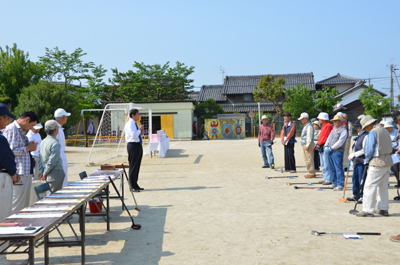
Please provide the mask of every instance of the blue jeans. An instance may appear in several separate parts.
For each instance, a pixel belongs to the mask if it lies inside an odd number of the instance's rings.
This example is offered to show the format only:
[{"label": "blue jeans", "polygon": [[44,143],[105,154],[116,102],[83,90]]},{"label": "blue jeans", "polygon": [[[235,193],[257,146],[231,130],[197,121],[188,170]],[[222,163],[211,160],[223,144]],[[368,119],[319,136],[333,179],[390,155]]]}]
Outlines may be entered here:
[{"label": "blue jeans", "polygon": [[329,162],[328,155],[325,151],[319,154],[321,159],[320,160],[322,171],[324,181],[328,182],[332,182],[332,180],[329,171]]},{"label": "blue jeans", "polygon": [[[362,179],[363,172],[365,168],[365,165],[362,163],[358,163],[353,166],[353,175],[352,179],[353,187],[353,197],[356,198],[357,198],[359,190],[360,190],[360,186]],[[363,188],[362,186],[361,191],[359,197],[360,198],[364,197],[363,196]]]},{"label": "blue jeans", "polygon": [[272,151],[272,147],[271,145],[267,146],[266,145],[267,142],[265,140],[263,144],[263,142],[260,142],[261,151],[263,160],[264,162],[264,166],[269,166],[268,159],[266,152],[267,150],[268,156],[269,156],[271,165],[274,165],[274,157]]},{"label": "blue jeans", "polygon": [[329,172],[332,179],[332,183],[337,186],[340,187],[344,187],[344,183],[345,179],[343,167],[343,156],[344,152],[336,151],[332,152],[329,152]]}]

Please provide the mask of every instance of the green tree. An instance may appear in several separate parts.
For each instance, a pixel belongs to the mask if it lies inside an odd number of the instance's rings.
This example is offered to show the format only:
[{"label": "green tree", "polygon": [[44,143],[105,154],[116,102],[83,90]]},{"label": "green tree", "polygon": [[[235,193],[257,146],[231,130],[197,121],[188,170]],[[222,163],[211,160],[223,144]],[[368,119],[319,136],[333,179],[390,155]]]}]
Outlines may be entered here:
[{"label": "green tree", "polygon": [[16,44],[14,42],[13,47],[5,46],[5,49],[0,47],[0,102],[5,103],[11,103],[14,107],[18,105],[17,95],[21,92],[22,88],[38,82],[43,75],[43,66],[38,63],[32,62],[29,59],[29,53],[22,50],[18,49]]},{"label": "green tree", "polygon": [[58,45],[54,49],[50,49],[46,47],[46,52],[44,56],[39,57],[39,62],[45,66],[45,72],[44,79],[48,81],[54,81],[56,80],[63,81],[66,87],[70,84],[75,80],[79,81],[83,80],[88,79],[88,75],[89,69],[94,68],[94,62],[83,63],[82,57],[86,55],[81,48],[77,48],[73,53],[69,54],[64,50],[59,50]]},{"label": "green tree", "polygon": [[194,66],[187,67],[183,63],[177,62],[175,67],[170,67],[169,62],[163,65],[158,64],[152,65],[147,65],[135,61],[134,65],[135,71],[130,70],[125,73],[120,73],[117,68],[111,69],[114,75],[110,82],[114,84],[114,86],[109,87],[106,92],[105,98],[108,99],[120,101],[149,101],[172,100],[181,100],[189,98],[189,93],[191,92],[193,79],[188,78],[194,71]]},{"label": "green tree", "polygon": [[73,92],[77,97],[80,105],[82,109],[89,109],[102,108],[102,104],[101,100],[104,96],[105,89],[107,88],[107,84],[103,80],[104,75],[108,71],[102,67],[104,66],[100,65],[91,69],[91,75],[88,76],[87,82],[87,86],[79,88],[80,89],[72,88]]},{"label": "green tree", "polygon": [[316,101],[315,104],[315,108],[319,109],[321,112],[325,112],[329,114],[333,112],[333,108],[337,103],[342,101],[343,100],[339,97],[334,98],[339,93],[336,87],[332,88],[328,87],[324,87],[321,91],[317,91],[315,94]]},{"label": "green tree", "polygon": [[220,104],[219,104],[213,99],[211,98],[197,105],[194,111],[194,113],[198,118],[203,119],[213,118],[218,114],[222,114],[225,112],[224,111]]},{"label": "green tree", "polygon": [[[38,114],[40,121],[44,124],[47,120],[54,119],[54,111],[60,107],[71,113],[71,115],[64,127],[66,132],[69,127],[79,122],[81,109],[77,99],[68,89],[61,85],[59,85],[45,81],[40,81],[39,83],[23,88],[20,95],[18,97],[19,104],[15,110],[17,116],[26,111],[33,111]],[[41,129],[42,134],[45,133]]]},{"label": "green tree", "polygon": [[279,116],[283,113],[283,104],[286,100],[284,96],[286,90],[282,87],[285,85],[286,81],[284,78],[280,77],[277,78],[273,75],[264,75],[260,80],[258,86],[256,86],[253,93],[255,102],[259,102],[268,101],[272,102],[274,106],[273,108],[276,112],[271,122],[274,123]]},{"label": "green tree", "polygon": [[385,98],[380,95],[373,90],[373,85],[371,85],[360,94],[358,99],[360,100],[363,105],[365,109],[365,114],[369,115],[368,114],[377,119],[381,119],[384,114],[390,114],[391,107],[391,103],[392,99],[389,97],[390,98]]},{"label": "green tree", "polygon": [[299,118],[301,113],[305,112],[309,114],[309,117],[314,117],[317,113],[314,104],[314,100],[311,94],[313,89],[305,87],[303,82],[301,85],[298,84],[294,87],[285,90],[287,97],[286,101],[283,105],[283,111],[288,112],[292,114],[293,118]]}]

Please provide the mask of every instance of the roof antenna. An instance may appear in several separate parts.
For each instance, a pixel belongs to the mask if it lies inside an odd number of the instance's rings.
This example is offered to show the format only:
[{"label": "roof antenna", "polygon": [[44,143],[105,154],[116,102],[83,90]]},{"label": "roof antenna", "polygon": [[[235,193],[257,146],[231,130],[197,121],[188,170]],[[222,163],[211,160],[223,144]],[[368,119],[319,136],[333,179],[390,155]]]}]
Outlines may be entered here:
[{"label": "roof antenna", "polygon": [[220,66],[220,72],[222,75],[222,83],[224,83],[225,66],[224,68],[224,66]]}]

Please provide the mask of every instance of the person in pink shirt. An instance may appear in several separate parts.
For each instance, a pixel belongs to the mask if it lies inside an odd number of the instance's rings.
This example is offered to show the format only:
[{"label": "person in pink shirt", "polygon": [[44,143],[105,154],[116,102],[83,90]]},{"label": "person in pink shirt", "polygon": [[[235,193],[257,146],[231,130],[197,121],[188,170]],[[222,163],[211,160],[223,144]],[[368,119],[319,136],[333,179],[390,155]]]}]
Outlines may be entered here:
[{"label": "person in pink shirt", "polygon": [[[272,147],[273,141],[275,138],[274,130],[272,125],[268,123],[269,118],[265,115],[263,115],[261,119],[262,123],[260,126],[258,136],[258,144],[260,148],[261,146],[262,159],[263,157],[264,164],[261,168],[267,168],[272,167],[270,168],[274,169],[274,157],[272,151]],[[268,153],[268,157],[267,157],[266,151]],[[268,163],[268,158],[269,156],[269,161]]]}]

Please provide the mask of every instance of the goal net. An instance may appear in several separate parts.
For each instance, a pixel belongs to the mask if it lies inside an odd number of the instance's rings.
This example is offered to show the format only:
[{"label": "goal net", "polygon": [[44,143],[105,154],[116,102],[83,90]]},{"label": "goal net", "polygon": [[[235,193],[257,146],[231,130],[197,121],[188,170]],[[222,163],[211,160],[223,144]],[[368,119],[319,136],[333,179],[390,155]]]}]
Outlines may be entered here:
[{"label": "goal net", "polygon": [[138,123],[144,125],[144,143],[149,143],[151,137],[148,136],[152,130],[151,118],[152,116],[151,108],[147,106],[131,103],[116,103],[114,104],[107,104],[102,111],[101,117],[96,133],[88,158],[89,165],[94,165],[111,159],[122,155],[126,155],[126,144],[124,130],[125,125],[129,118],[129,111],[134,108],[138,109],[142,119]]}]

